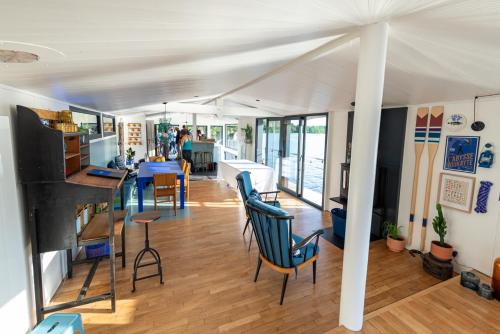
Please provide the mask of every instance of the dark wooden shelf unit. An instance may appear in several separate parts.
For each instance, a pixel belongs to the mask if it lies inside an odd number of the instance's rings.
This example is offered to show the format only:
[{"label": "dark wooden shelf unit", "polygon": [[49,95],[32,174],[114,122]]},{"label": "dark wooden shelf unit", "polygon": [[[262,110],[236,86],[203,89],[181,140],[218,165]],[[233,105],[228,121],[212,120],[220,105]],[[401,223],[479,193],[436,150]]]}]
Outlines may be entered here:
[{"label": "dark wooden shelf unit", "polygon": [[[115,312],[115,256],[120,254],[115,253],[114,240],[119,228],[122,236],[122,267],[124,263],[124,213],[113,211],[115,194],[120,191],[123,210],[123,184],[127,173],[125,170],[121,179],[112,179],[87,175],[90,170],[101,167],[84,166],[81,149],[81,134],[64,133],[43,125],[37,113],[28,107],[17,106],[16,135],[16,144],[18,163],[18,173],[22,183],[25,201],[27,224],[31,242],[36,311],[37,321],[43,320],[44,314],[104,300],[111,300],[111,311]],[[44,306],[40,253],[65,250],[68,255],[68,278],[71,278],[71,268],[74,262],[71,257],[71,249],[82,245],[82,235],[90,235],[92,231],[99,231],[99,242],[109,242],[110,291],[96,296],[85,297],[101,258],[96,259],[76,299],[70,302],[48,306]],[[95,215],[89,224],[80,224],[81,232],[77,233],[76,218],[89,203],[104,203],[108,203],[108,212]],[[85,155],[90,156],[90,152],[86,151]],[[119,217],[122,222],[116,222]],[[108,229],[106,233],[101,231]]]}]

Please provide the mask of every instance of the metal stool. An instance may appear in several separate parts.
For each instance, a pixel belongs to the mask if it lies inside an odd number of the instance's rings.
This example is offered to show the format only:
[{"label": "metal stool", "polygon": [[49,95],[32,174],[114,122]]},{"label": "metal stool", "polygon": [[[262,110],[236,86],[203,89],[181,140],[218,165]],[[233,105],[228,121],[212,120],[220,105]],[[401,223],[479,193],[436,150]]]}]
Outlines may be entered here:
[{"label": "metal stool", "polygon": [[213,152],[203,152],[203,158],[204,168],[208,171],[213,169],[212,165],[213,161]]},{"label": "metal stool", "polygon": [[85,334],[80,314],[68,313],[58,313],[50,315],[39,324],[35,328],[30,334],[74,334],[76,331],[80,334]]},{"label": "metal stool", "polygon": [[[159,219],[161,215],[160,211],[148,211],[135,214],[131,217],[131,221],[137,223],[141,223],[145,224],[145,248],[140,251],[137,255],[134,261],[133,283],[133,287],[132,292],[136,291],[135,290],[135,281],[141,280],[157,276],[160,276],[160,283],[163,284],[163,277],[161,263],[161,259],[158,251],[150,247],[149,243],[148,232],[148,224],[154,221]],[[138,278],[137,273],[138,269],[144,267],[151,265],[157,265],[158,269],[157,273]],[[143,257],[146,253],[150,253],[154,257],[154,262],[144,263],[146,264],[141,264]]]},{"label": "metal stool", "polygon": [[201,170],[203,166],[203,153],[201,152],[196,151],[195,153],[194,151],[194,160],[193,158],[194,167],[193,165],[194,170]]}]

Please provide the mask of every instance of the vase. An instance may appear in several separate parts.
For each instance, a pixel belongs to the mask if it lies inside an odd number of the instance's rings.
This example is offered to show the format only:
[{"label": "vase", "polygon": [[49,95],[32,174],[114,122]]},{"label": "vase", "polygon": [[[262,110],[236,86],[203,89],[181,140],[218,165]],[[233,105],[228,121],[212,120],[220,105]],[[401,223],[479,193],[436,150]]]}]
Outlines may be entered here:
[{"label": "vase", "polygon": [[396,252],[402,252],[405,248],[405,243],[404,239],[401,238],[397,239],[393,239],[392,237],[388,236],[387,239],[387,246],[391,251]]},{"label": "vase", "polygon": [[493,293],[495,298],[500,301],[500,258],[497,258],[494,262],[494,264],[492,276],[492,285]]},{"label": "vase", "polygon": [[430,251],[433,256],[442,261],[448,261],[452,259],[453,257],[453,247],[447,243],[443,246],[440,245],[439,241],[432,241],[431,245],[431,249]]}]

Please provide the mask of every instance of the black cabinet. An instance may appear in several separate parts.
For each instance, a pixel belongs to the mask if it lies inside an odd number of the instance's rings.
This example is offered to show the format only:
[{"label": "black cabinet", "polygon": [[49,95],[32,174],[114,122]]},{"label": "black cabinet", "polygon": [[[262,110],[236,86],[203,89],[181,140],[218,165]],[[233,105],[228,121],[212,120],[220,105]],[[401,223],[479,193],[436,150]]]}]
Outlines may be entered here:
[{"label": "black cabinet", "polygon": [[[392,222],[397,222],[398,218],[398,210],[404,147],[406,125],[407,107],[402,108],[382,109],[377,158],[377,165],[374,195],[372,226],[372,233],[378,237],[382,237],[383,222],[388,220]],[[350,162],[350,156],[354,118],[354,112],[349,112],[348,119],[346,145],[346,162]],[[340,190],[341,196],[347,198],[347,192],[344,186],[349,183],[348,176],[349,178],[348,164],[342,164],[342,172]]]}]

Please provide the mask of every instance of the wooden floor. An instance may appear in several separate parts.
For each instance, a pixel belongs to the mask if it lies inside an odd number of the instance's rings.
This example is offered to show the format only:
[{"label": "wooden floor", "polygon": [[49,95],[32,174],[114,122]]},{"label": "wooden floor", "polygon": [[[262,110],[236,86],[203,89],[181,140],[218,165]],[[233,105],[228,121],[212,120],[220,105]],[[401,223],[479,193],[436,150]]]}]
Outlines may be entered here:
[{"label": "wooden floor", "polygon": [[[164,263],[165,283],[162,287],[156,278],[138,282],[136,293],[131,293],[131,274],[134,257],[143,246],[144,225],[127,224],[127,267],[122,269],[117,260],[117,313],[109,313],[109,301],[84,306],[70,311],[82,313],[86,332],[91,333],[271,333],[278,332],[301,333],[322,333],[338,327],[342,257],[342,251],[320,238],[321,253],[318,262],[318,280],[316,285],[312,285],[312,268],[300,272],[298,278],[289,280],[284,305],[279,305],[282,276],[262,266],[258,283],[253,282],[258,250],[254,244],[250,253],[246,252],[248,236],[243,240],[244,210],[236,192],[217,181],[196,181],[192,183],[191,197],[185,210],[178,210],[177,218],[167,209],[164,217],[150,228],[151,245],[158,250]],[[366,295],[366,314],[426,289],[438,282],[422,271],[420,258],[413,258],[406,253],[392,253],[387,250],[383,240],[371,244]],[[331,226],[330,216],[289,196],[280,195],[282,206],[296,217],[293,227],[294,233],[304,236],[319,228]],[[87,272],[87,264],[75,267],[74,278],[63,283],[53,302],[69,301],[76,297]],[[90,289],[88,296],[107,291],[109,279],[106,263],[102,261]]]},{"label": "wooden floor", "polygon": [[[358,333],[374,334],[387,333],[406,333],[410,334],[439,333],[476,333],[487,334],[500,333],[500,302],[494,300],[490,301],[480,297],[473,291],[466,289],[460,285],[460,276],[436,285],[417,294],[368,314],[365,318],[363,331]],[[353,333],[341,327],[328,333],[335,334]],[[490,283],[490,279],[481,275],[483,282]]]}]

